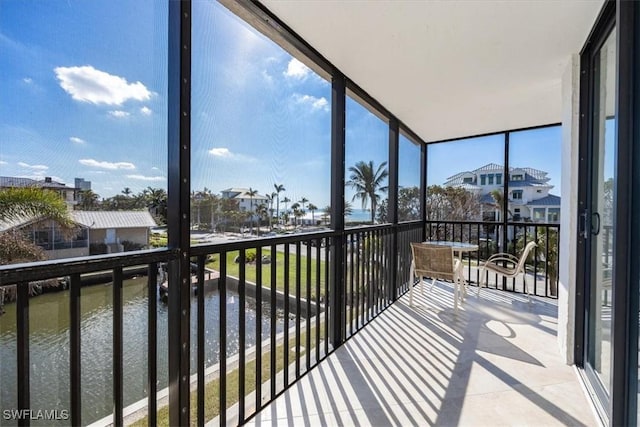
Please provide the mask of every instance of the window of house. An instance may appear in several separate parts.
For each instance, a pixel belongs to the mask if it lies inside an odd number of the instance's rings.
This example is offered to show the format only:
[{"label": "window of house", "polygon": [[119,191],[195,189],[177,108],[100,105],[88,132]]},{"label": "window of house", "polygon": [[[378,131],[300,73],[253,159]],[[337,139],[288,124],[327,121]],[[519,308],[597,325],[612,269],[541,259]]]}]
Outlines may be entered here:
[{"label": "window of house", "polygon": [[488,183],[489,185],[493,185],[494,181],[494,174],[489,174],[488,177]]},{"label": "window of house", "polygon": [[514,174],[516,175],[512,175],[512,181],[522,181],[523,179],[523,175],[521,174]]},{"label": "window of house", "polygon": [[473,178],[469,177],[465,177],[467,178],[463,178],[463,183],[473,183]]},{"label": "window of house", "polygon": [[501,185],[502,183],[502,174],[496,174],[496,185]]},{"label": "window of house", "polygon": [[522,200],[522,190],[517,190],[512,192],[512,199],[515,200]]},{"label": "window of house", "polygon": [[481,184],[482,185],[486,185],[486,175],[482,174],[481,176],[480,174]]},{"label": "window of house", "polygon": [[545,215],[545,209],[543,208],[534,208],[533,211],[533,217],[534,221],[544,221]]},{"label": "window of house", "polygon": [[547,217],[547,221],[550,222],[559,222],[560,210],[559,208],[549,208],[548,210]]}]

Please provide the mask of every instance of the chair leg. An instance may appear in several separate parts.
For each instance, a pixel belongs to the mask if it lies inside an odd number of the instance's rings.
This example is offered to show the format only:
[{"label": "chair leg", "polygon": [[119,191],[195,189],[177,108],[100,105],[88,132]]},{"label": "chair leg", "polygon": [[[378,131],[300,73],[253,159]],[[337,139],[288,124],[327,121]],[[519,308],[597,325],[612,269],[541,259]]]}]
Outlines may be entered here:
[{"label": "chair leg", "polygon": [[410,281],[409,285],[410,299],[409,303],[410,307],[413,306],[413,288],[415,285],[415,268],[413,263],[412,261],[410,268]]},{"label": "chair leg", "polygon": [[524,290],[528,297],[528,303],[530,304],[532,301],[531,296],[526,278],[526,272],[527,271],[523,272],[523,280]]},{"label": "chair leg", "polygon": [[412,306],[413,306],[413,288],[415,285],[415,278],[413,277],[411,277],[409,287],[410,296],[409,305]]},{"label": "chair leg", "polygon": [[480,295],[480,290],[484,282],[485,285],[486,283],[486,271],[483,267],[480,272],[480,277],[478,282],[477,291],[477,295],[478,299]]},{"label": "chair leg", "polygon": [[436,282],[436,279],[434,278],[432,278],[432,282],[430,288],[429,287],[429,292],[431,292]]}]

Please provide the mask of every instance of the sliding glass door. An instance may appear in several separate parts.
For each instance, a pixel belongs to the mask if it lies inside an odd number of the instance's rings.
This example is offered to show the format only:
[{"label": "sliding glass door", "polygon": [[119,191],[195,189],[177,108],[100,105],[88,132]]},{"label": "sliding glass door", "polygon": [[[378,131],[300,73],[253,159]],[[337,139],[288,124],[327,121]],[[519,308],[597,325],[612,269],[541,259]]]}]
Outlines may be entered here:
[{"label": "sliding glass door", "polygon": [[587,265],[588,272],[585,276],[589,284],[588,303],[586,323],[586,351],[585,364],[604,397],[609,395],[611,382],[612,278],[613,272],[616,267],[613,259],[615,205],[613,205],[615,184],[616,121],[615,101],[616,79],[616,35],[614,27],[608,34],[604,42],[593,57],[593,115],[589,162],[587,209],[583,214],[585,218],[584,235],[588,252]]}]

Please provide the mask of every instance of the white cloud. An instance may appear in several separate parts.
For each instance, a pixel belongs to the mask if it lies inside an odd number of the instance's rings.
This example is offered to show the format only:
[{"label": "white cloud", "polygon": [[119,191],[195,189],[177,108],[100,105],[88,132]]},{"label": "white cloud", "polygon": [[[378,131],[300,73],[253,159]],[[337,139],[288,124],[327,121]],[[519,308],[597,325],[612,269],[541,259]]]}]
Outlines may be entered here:
[{"label": "white cloud", "polygon": [[228,148],[224,147],[211,148],[213,149],[208,150],[208,153],[215,157],[230,160],[248,162],[252,162],[256,160],[255,158],[241,154],[231,152]]},{"label": "white cloud", "polygon": [[129,100],[145,101],[150,99],[151,93],[144,84],[138,81],[134,83],[129,83],[125,78],[107,73],[96,69],[91,65],[76,67],[56,67],[54,71],[61,87],[75,100],[95,104],[116,105],[118,106]]},{"label": "white cloud", "polygon": [[8,162],[0,160],[0,165],[4,165],[8,164]]},{"label": "white cloud", "polygon": [[329,111],[329,104],[326,98],[322,97],[318,98],[311,95],[303,95],[296,93],[292,95],[292,97],[295,103],[308,106],[314,111],[322,110],[325,111]]},{"label": "white cloud", "polygon": [[130,114],[130,113],[125,111],[119,110],[112,110],[114,111],[110,111],[107,113],[113,117],[120,118],[128,117]]},{"label": "white cloud", "polygon": [[84,144],[87,142],[81,138],[74,136],[73,136],[69,138],[70,141],[76,144]]},{"label": "white cloud", "polygon": [[32,78],[26,77],[22,79],[23,82],[27,84],[31,84],[33,82]]},{"label": "white cloud", "polygon": [[140,108],[140,113],[146,116],[148,116],[152,114],[152,110],[146,106],[144,106]]},{"label": "white cloud", "polygon": [[220,157],[227,158],[233,157],[233,155],[228,148],[220,147],[222,148],[213,148],[208,152],[212,155],[216,157]]},{"label": "white cloud", "polygon": [[48,166],[39,164],[35,165],[31,165],[24,162],[18,162],[18,166],[36,171],[44,171],[49,169],[49,167]]},{"label": "white cloud", "polygon": [[154,176],[134,175],[126,175],[127,178],[136,180],[151,181],[166,181],[166,178],[161,176]]},{"label": "white cloud", "polygon": [[151,167],[151,170],[159,170],[159,168],[154,166],[155,167]]},{"label": "white cloud", "polygon": [[311,71],[308,67],[298,60],[294,58],[288,63],[287,70],[283,74],[287,77],[294,78],[298,80],[303,80],[307,78]]},{"label": "white cloud", "polygon": [[131,163],[127,162],[114,162],[100,161],[93,159],[80,159],[79,163],[86,166],[93,167],[110,170],[116,170],[121,169],[130,170],[135,169],[135,165]]}]

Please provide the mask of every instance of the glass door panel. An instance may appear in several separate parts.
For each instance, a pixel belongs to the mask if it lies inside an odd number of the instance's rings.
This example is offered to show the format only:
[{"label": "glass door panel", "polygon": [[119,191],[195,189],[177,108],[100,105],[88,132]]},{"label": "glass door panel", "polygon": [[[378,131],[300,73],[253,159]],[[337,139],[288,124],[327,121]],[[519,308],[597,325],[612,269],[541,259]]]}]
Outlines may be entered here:
[{"label": "glass door panel", "polygon": [[616,167],[614,157],[617,142],[615,134],[616,118],[615,101],[616,79],[616,37],[614,28],[594,58],[593,129],[591,147],[591,164],[589,206],[587,222],[590,226],[586,232],[589,253],[587,278],[590,284],[587,329],[586,363],[608,396],[611,384],[611,331],[612,309],[612,275],[614,267],[613,258],[615,205],[614,207],[615,171]]}]

